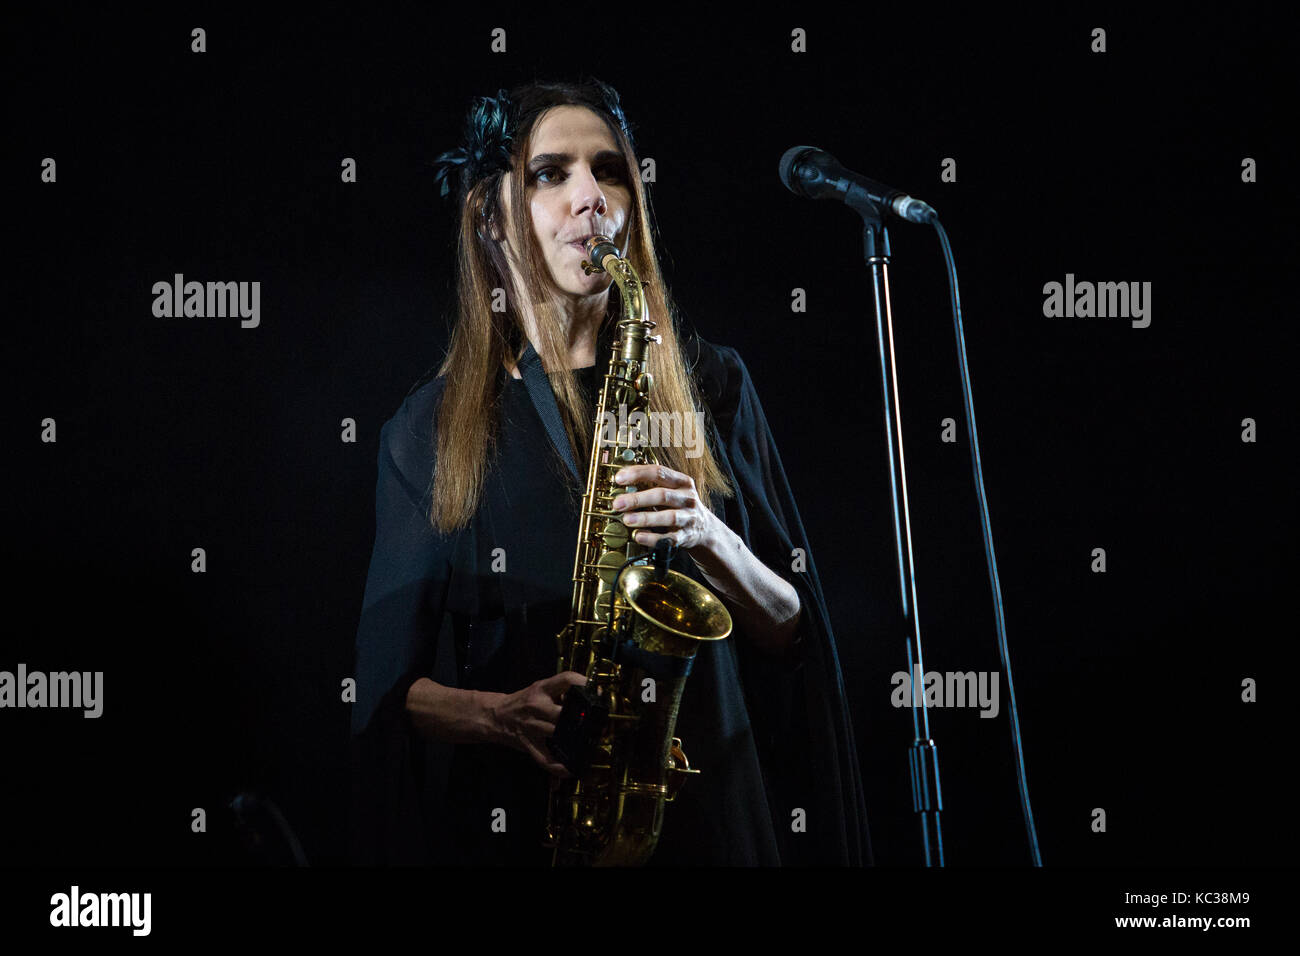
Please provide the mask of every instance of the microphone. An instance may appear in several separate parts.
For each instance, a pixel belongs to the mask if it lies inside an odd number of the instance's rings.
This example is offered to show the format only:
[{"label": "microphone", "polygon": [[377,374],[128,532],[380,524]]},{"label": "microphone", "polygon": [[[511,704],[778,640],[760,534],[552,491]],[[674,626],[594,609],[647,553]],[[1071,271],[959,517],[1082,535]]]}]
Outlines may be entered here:
[{"label": "microphone", "polygon": [[867,178],[855,172],[845,169],[832,155],[818,148],[807,146],[795,146],[785,152],[780,161],[779,174],[782,183],[795,195],[812,199],[837,198],[852,206],[864,199],[908,221],[923,224],[937,223],[938,215],[931,206],[900,191]]},{"label": "microphone", "polygon": [[661,583],[665,580],[669,565],[676,549],[672,541],[667,538],[661,538],[654,546],[653,559],[655,571],[654,578],[657,583]]}]

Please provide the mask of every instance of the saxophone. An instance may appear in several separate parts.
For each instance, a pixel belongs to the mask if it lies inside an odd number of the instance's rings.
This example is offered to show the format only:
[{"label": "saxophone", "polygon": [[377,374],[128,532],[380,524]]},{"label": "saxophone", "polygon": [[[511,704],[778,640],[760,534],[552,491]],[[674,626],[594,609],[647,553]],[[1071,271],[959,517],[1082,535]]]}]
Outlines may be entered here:
[{"label": "saxophone", "polygon": [[[672,549],[660,547],[654,555],[635,541],[612,507],[613,498],[639,489],[614,485],[613,476],[624,466],[656,462],[656,457],[629,428],[612,437],[601,430],[608,410],[626,406],[627,416],[646,411],[653,382],[646,360],[647,346],[662,339],[653,335],[639,277],[608,237],[598,235],[586,240],[585,273],[608,272],[620,289],[623,316],[598,403],[573,572],[574,591],[569,622],[558,636],[558,670],[585,673],[587,685],[568,689],[554,735],[547,741],[552,753],[573,775],[555,782],[550,796],[544,845],[554,848],[552,865],[639,866],[651,857],[661,833],[665,803],[672,801],[689,774],[700,772],[690,767],[674,730],[687,675],[701,642],[725,639],[733,629],[729,612],[710,590],[685,575],[665,568]],[[655,567],[638,563],[654,556]]]}]

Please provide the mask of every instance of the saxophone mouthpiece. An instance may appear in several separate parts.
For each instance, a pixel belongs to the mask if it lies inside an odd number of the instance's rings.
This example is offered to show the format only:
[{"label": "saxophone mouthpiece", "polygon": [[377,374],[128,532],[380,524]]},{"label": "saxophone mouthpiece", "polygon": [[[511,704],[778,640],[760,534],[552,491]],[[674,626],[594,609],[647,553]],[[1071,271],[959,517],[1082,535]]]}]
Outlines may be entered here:
[{"label": "saxophone mouthpiece", "polygon": [[612,255],[616,258],[620,257],[618,249],[609,237],[597,234],[592,236],[585,240],[584,245],[589,259],[595,271],[604,271],[603,262],[607,256]]}]

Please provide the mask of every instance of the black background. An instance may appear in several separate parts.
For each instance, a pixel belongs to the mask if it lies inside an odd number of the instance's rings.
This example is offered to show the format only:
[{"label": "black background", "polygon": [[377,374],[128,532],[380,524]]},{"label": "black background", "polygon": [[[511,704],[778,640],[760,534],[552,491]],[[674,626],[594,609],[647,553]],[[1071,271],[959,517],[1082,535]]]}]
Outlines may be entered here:
[{"label": "black background", "polygon": [[[594,74],[616,86],[659,180],[651,188],[667,279],[685,315],[712,341],[735,346],[748,364],[784,460],[824,584],[852,701],[877,863],[912,866],[921,859],[906,762],[911,714],[890,707],[890,674],[903,668],[876,343],[856,217],[840,205],[795,199],[778,184],[776,163],[787,146],[807,142],[936,206],[953,241],[1033,808],[1047,866],[1227,865],[1289,862],[1295,846],[1289,808],[1276,802],[1293,675],[1282,659],[1296,632],[1282,601],[1295,513],[1286,453],[1296,445],[1290,376],[1297,334],[1288,281],[1295,266],[1292,47],[1268,16],[1242,11],[1220,21],[1148,19],[1102,11],[1038,18],[782,14],[707,21],[634,6],[621,15],[567,4],[517,13],[329,10],[290,20],[201,10],[154,14],[55,12],[6,30],[10,99],[4,160],[11,234],[5,446],[9,450],[10,610],[0,669],[105,671],[104,717],[28,709],[0,712],[7,782],[0,794],[0,854],[8,865],[212,865],[239,860],[222,807],[240,789],[265,792],[283,809],[313,864],[345,864],[347,704],[341,703],[371,548],[377,435],[412,383],[442,356],[453,278],[451,210],[437,201],[427,161],[456,143],[469,98],[526,80]],[[932,229],[896,225],[892,281],[920,613],[929,670],[999,669],[943,262]],[[930,712],[941,764],[949,865],[1027,864],[1003,678],[996,721],[970,710]],[[261,281],[261,327],[242,330],[237,319],[155,319],[151,286],[180,272],[189,280]],[[1042,286],[1070,272],[1080,280],[1152,282],[1152,321],[1044,318]],[[507,29],[508,54],[489,53],[491,28]],[[192,808],[208,808],[209,833],[191,833]],[[191,548],[207,549],[207,574],[190,573]],[[206,28],[208,53],[190,53],[192,27]],[[790,52],[791,28],[807,29],[808,53]],[[342,158],[356,158],[359,182],[340,183]],[[58,184],[39,182],[45,156],[57,159]],[[959,443],[938,440],[945,417],[959,422]],[[44,417],[57,420],[57,445],[38,440]],[[357,444],[338,440],[343,417],[358,422]],[[1259,681],[1259,703],[1240,702],[1245,677]],[[1107,53],[1088,51],[1095,26],[1107,29]],[[1090,572],[1092,548],[1106,548],[1108,572]],[[794,287],[807,290],[808,313],[790,313]],[[1239,440],[1244,417],[1258,421],[1258,443]],[[1245,156],[1257,160],[1259,183],[1241,183]],[[957,160],[957,183],[939,181],[944,157]],[[1092,808],[1107,810],[1107,833],[1091,832]]]}]

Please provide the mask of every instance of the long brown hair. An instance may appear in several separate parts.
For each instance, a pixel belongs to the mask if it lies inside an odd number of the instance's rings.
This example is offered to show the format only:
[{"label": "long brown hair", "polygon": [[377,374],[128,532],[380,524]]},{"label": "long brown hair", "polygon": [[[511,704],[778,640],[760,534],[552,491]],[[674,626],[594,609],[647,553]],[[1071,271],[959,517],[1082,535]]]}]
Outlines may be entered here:
[{"label": "long brown hair", "polygon": [[[495,445],[505,359],[516,365],[528,342],[503,249],[491,239],[487,223],[501,220],[503,173],[497,172],[472,185],[461,209],[458,236],[457,315],[447,354],[437,374],[446,378],[436,425],[437,456],[429,518],[434,529],[447,534],[468,524],[476,511]],[[626,257],[645,284],[645,300],[662,342],[650,348],[649,368],[655,382],[649,411],[692,413],[703,408],[695,383],[687,369],[679,338],[676,310],[661,273],[653,240],[649,202],[632,145],[608,104],[613,91],[594,80],[575,83],[534,82],[509,92],[518,109],[510,157],[512,247],[523,251],[520,280],[536,317],[537,350],[550,379],[576,462],[584,472],[589,455],[594,415],[569,366],[568,347],[561,316],[553,298],[555,286],[532,229],[526,170],[533,130],[547,110],[560,105],[583,106],[602,118],[624,157],[632,198]],[[701,500],[708,506],[712,496],[730,497],[733,493],[706,439],[698,457],[690,458],[681,447],[655,447],[661,463],[692,477]],[[617,286],[610,286],[609,306],[600,334],[621,318]],[[494,289],[505,289],[506,311],[492,311]],[[596,361],[602,367],[610,358],[597,352]]]}]

